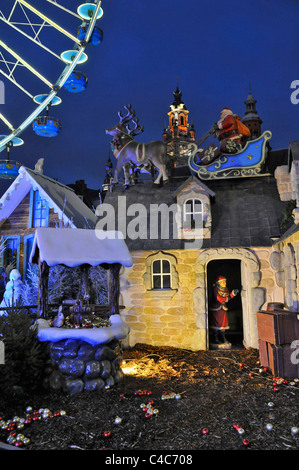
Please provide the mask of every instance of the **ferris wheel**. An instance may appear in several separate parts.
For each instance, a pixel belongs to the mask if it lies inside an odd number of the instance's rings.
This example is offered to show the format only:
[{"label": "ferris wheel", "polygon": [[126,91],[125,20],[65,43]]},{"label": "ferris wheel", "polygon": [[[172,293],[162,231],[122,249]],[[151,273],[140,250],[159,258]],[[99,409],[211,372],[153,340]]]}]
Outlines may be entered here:
[{"label": "ferris wheel", "polygon": [[[0,7],[0,20],[24,41],[35,45],[43,55],[51,55],[57,63],[57,78],[50,80],[16,50],[3,40],[0,33],[0,74],[12,83],[31,100],[32,106],[28,115],[21,123],[12,124],[7,116],[0,113],[0,119],[8,129],[7,135],[0,135],[0,152],[6,151],[6,159],[0,161],[0,178],[14,178],[18,173],[21,163],[10,160],[10,148],[24,144],[20,136],[28,126],[32,126],[33,132],[42,137],[56,137],[62,128],[59,119],[50,115],[50,109],[61,104],[62,100],[59,96],[59,92],[64,89],[71,93],[79,93],[86,89],[88,78],[83,72],[77,71],[76,67],[86,62],[88,58],[86,49],[89,45],[96,46],[103,41],[103,32],[97,25],[97,21],[104,15],[100,0],[96,0],[92,3],[81,3],[74,10],[67,8],[64,0],[40,0],[36,2],[38,7],[34,6],[34,1],[16,0],[7,0],[5,7]],[[46,93],[35,93],[22,83],[22,73],[25,69],[35,76],[47,89]],[[42,33],[45,29],[52,32],[52,37],[62,34],[69,46],[66,50],[53,50],[61,42],[53,41],[53,45],[46,42]],[[75,22],[76,30],[71,32],[60,24],[63,17],[68,21],[71,17]],[[41,10],[46,3],[51,4],[52,12],[51,18],[44,14]],[[41,62],[46,63],[47,57]],[[59,21],[53,21],[57,17]]]}]

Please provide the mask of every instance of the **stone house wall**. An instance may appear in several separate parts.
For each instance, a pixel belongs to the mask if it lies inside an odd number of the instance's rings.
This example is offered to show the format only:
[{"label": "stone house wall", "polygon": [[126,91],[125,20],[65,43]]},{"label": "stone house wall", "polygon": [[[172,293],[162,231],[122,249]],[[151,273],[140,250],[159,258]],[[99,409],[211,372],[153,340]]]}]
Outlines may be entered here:
[{"label": "stone house wall", "polygon": [[[127,346],[131,347],[138,343],[143,343],[158,346],[169,346],[194,350],[207,349],[207,317],[206,312],[207,298],[206,273],[206,261],[212,259],[221,257],[230,259],[236,257],[243,260],[245,274],[242,280],[244,291],[248,297],[242,299],[243,307],[250,303],[251,311],[243,313],[243,324],[247,339],[247,346],[258,347],[258,343],[255,312],[271,301],[281,302],[284,296],[283,289],[277,280],[276,271],[271,262],[271,256],[273,248],[262,248],[251,249],[230,249],[206,250],[177,250],[165,253],[175,258],[176,262],[174,268],[177,275],[177,283],[172,290],[160,291],[149,290],[146,279],[148,258],[159,253],[155,251],[144,251],[132,252],[133,264],[132,268],[123,268],[121,272],[121,298],[120,303],[127,306],[121,313],[123,319],[131,329],[127,340]],[[205,258],[201,268],[198,267],[201,256]],[[252,267],[248,270],[246,266],[251,263]]]},{"label": "stone house wall", "polygon": [[299,275],[298,271],[299,257],[299,231],[297,231],[282,241],[278,242],[275,246],[275,253],[273,256],[273,263],[275,263],[275,275],[279,284],[283,290],[284,296],[283,301],[288,309],[299,312],[299,300],[298,296],[299,288]]}]

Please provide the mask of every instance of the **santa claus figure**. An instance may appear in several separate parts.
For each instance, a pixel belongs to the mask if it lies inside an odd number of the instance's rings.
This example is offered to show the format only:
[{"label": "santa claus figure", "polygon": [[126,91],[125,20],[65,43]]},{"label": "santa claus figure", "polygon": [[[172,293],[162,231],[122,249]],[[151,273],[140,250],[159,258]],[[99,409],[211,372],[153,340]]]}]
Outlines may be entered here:
[{"label": "santa claus figure", "polygon": [[213,291],[213,300],[209,308],[209,325],[214,333],[214,341],[216,344],[220,344],[219,335],[220,334],[222,338],[222,342],[228,347],[232,346],[227,340],[225,336],[225,332],[230,328],[229,325],[227,312],[228,310],[227,304],[229,300],[233,298],[237,295],[239,291],[235,289],[230,292],[226,285],[228,280],[223,276],[219,276],[216,281]]},{"label": "santa claus figure", "polygon": [[231,109],[226,107],[222,109],[221,115],[221,119],[217,123],[216,135],[220,142],[220,151],[224,153],[234,153],[241,150],[242,146],[246,141],[251,134],[249,129],[241,122],[241,117],[234,114]]}]

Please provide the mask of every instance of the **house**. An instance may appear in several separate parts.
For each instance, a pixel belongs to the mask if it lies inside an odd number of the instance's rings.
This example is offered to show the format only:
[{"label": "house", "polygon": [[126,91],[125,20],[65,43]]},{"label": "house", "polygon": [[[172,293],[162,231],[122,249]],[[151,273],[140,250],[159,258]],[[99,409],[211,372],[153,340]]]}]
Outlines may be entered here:
[{"label": "house", "polygon": [[[229,302],[229,340],[233,347],[241,346],[258,348],[258,337],[256,312],[270,302],[281,302],[292,309],[297,308],[297,263],[299,257],[299,229],[290,222],[283,226],[289,202],[296,196],[299,208],[299,186],[294,183],[298,181],[299,165],[298,145],[293,143],[288,151],[273,151],[269,145],[264,149],[267,154],[265,168],[261,174],[222,178],[213,178],[203,182],[191,171],[188,163],[182,164],[184,145],[176,147],[181,153],[171,167],[171,177],[167,185],[154,188],[150,178],[140,177],[137,183],[125,190],[120,184],[111,191],[107,191],[97,227],[121,230],[134,261],[131,268],[122,268],[120,284],[121,303],[127,307],[120,313],[130,329],[127,341],[129,347],[142,343],[158,346],[169,346],[193,350],[208,349],[212,346],[209,315],[213,286],[218,275],[226,276],[229,289],[238,289],[240,293]],[[292,167],[286,157],[292,152]],[[290,247],[289,240],[294,240],[294,247]]]},{"label": "house", "polygon": [[34,170],[22,166],[19,170],[19,174],[13,181],[0,199],[0,238],[5,241],[5,249],[1,255],[1,263],[4,267],[13,262],[25,280],[36,227],[94,228],[96,223],[96,217],[94,213],[71,188]]}]

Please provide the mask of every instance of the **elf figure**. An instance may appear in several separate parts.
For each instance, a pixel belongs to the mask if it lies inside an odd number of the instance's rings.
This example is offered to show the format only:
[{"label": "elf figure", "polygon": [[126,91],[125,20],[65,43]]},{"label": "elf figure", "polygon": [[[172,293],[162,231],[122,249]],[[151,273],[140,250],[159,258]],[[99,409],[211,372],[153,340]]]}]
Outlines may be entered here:
[{"label": "elf figure", "polygon": [[214,332],[214,341],[216,344],[220,344],[219,337],[219,332],[222,338],[222,342],[228,347],[232,346],[227,340],[225,336],[225,331],[229,329],[228,315],[227,314],[228,309],[227,304],[229,300],[233,298],[237,295],[239,291],[235,289],[230,292],[226,284],[227,281],[225,277],[220,275],[217,279],[215,285],[213,292],[213,301],[209,308],[209,323],[210,327]]}]

